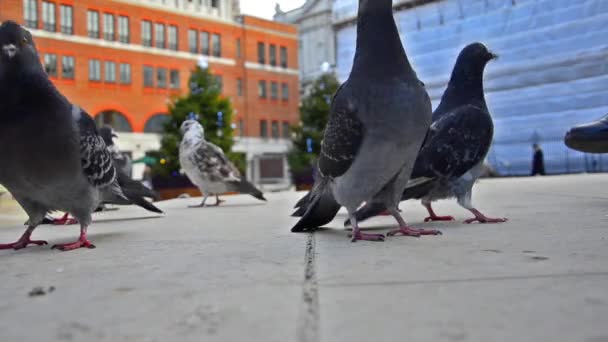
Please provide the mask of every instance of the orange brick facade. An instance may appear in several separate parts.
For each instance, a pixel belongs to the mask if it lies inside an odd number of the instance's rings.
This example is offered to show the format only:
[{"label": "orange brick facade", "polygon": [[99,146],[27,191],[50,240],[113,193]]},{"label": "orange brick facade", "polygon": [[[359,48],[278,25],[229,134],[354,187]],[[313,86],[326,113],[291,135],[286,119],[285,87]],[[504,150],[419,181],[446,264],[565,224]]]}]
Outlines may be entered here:
[{"label": "orange brick facade", "polygon": [[[171,97],[186,94],[188,90],[188,78],[200,55],[201,39],[197,36],[198,53],[190,53],[189,30],[221,35],[221,56],[208,58],[211,71],[222,78],[224,96],[231,98],[235,111],[233,121],[236,127],[235,136],[261,137],[261,120],[266,120],[267,136],[272,139],[273,127],[278,127],[279,137],[286,137],[286,126],[298,123],[299,88],[297,50],[298,44],[296,27],[246,16],[233,21],[201,17],[137,4],[131,1],[107,0],[34,0],[36,11],[36,30],[31,27],[42,61],[47,54],[56,55],[57,75],[51,78],[63,94],[95,116],[105,111],[119,112],[126,118],[133,132],[143,132],[149,119],[158,114],[166,114]],[[170,25],[177,27],[177,51],[159,48],[143,47],[142,34],[142,24],[143,20],[151,22],[153,46],[155,41],[155,23],[164,24],[164,42],[168,43]],[[24,6],[33,4],[26,0],[0,0],[0,20],[13,20],[26,25]],[[60,5],[66,5],[72,8],[72,34],[61,34],[63,20]],[[99,15],[99,38],[89,38],[88,11],[97,11]],[[45,26],[43,11],[49,3],[54,5],[55,32]],[[114,41],[104,40],[104,14],[111,14],[113,18]],[[129,43],[118,42],[120,16],[128,18]],[[74,57],[74,78],[63,77],[62,60],[64,56]],[[154,68],[154,87],[144,87],[144,65]],[[130,84],[120,83],[120,64],[130,64]],[[90,80],[90,60],[99,60],[100,81]],[[159,67],[167,70],[166,87],[159,87],[156,71]],[[113,62],[115,67],[115,82],[106,78],[106,62]],[[179,86],[171,90],[169,76],[171,70],[179,72]],[[258,43],[264,43],[265,65],[258,62]],[[277,66],[269,66],[271,45],[275,47]],[[266,98],[259,98],[259,81],[266,81]],[[281,66],[280,48],[287,50],[287,66]],[[272,99],[272,82],[278,90],[278,99]],[[239,96],[238,82],[242,82],[242,90]],[[288,96],[282,95],[286,84]],[[209,41],[210,50],[213,44]]]}]

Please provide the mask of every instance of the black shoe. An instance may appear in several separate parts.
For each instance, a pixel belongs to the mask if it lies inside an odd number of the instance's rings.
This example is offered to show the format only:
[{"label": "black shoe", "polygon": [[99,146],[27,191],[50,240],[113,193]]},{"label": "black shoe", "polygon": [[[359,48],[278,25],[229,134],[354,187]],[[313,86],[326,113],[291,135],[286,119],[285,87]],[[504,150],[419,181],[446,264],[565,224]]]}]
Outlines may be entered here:
[{"label": "black shoe", "polygon": [[608,115],[607,115],[597,121],[573,127],[567,132],[564,139],[566,146],[577,151],[589,153],[608,153]]}]

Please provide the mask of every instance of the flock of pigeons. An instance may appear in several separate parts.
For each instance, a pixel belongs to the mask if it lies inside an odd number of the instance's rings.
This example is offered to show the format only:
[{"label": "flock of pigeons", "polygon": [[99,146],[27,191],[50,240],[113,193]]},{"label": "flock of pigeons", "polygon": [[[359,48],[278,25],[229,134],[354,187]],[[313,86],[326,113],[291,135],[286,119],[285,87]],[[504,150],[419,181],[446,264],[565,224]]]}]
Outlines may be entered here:
[{"label": "flock of pigeons", "polygon": [[[438,108],[433,112],[425,86],[417,77],[404,51],[392,14],[392,0],[360,0],[357,27],[357,49],[350,77],[338,90],[333,99],[318,164],[319,177],[311,191],[297,203],[294,215],[302,218],[291,230],[297,232],[315,229],[332,221],[341,207],[346,207],[353,228],[352,241],[362,240],[381,241],[386,237],[380,234],[367,234],[360,231],[359,223],[368,218],[382,214],[394,216],[400,228],[388,233],[408,236],[439,235],[439,231],[413,228],[406,223],[397,207],[400,201],[420,198],[430,215],[425,221],[453,220],[452,216],[437,216],[431,202],[455,196],[459,204],[473,213],[475,217],[465,222],[496,223],[507,219],[487,217],[473,206],[471,200],[472,187],[482,173],[483,162],[492,142],[493,123],[484,98],[483,75],[486,64],[497,57],[482,44],[475,43],[465,47],[458,57],[449,84]],[[92,212],[103,209],[104,204],[134,204],[157,213],[163,212],[144,198],[153,198],[157,195],[129,176],[125,162],[113,145],[111,128],[104,127],[98,130],[90,115],[61,95],[48,78],[41,63],[31,34],[15,22],[7,21],[0,26],[0,154],[2,158],[0,181],[12,194],[29,216],[25,233],[14,243],[0,245],[0,249],[21,249],[31,244],[44,245],[46,241],[31,240],[31,234],[50,212],[63,211],[74,216],[73,221],[64,216],[59,223],[80,223],[81,231],[78,241],[53,246],[61,250],[95,247],[86,236]],[[246,180],[226,157],[221,149],[205,140],[203,127],[195,120],[188,119],[181,126],[180,164],[190,179],[205,195],[199,207],[204,207],[209,196],[216,195],[216,206],[220,204],[219,194],[230,192],[247,193],[263,201],[263,193]]]}]

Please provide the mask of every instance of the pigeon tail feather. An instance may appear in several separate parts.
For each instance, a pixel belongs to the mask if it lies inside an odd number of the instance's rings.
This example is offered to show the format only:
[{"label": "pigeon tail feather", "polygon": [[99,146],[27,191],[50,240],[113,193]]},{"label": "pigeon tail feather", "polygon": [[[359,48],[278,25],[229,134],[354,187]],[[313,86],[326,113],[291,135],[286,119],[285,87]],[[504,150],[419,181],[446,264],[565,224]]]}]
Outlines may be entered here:
[{"label": "pigeon tail feather", "polygon": [[310,199],[307,208],[302,207],[301,209],[306,209],[306,211],[296,225],[290,230],[293,232],[301,232],[311,230],[324,225],[332,221],[342,206],[336,201],[330,188],[328,179],[324,179],[310,192]]}]

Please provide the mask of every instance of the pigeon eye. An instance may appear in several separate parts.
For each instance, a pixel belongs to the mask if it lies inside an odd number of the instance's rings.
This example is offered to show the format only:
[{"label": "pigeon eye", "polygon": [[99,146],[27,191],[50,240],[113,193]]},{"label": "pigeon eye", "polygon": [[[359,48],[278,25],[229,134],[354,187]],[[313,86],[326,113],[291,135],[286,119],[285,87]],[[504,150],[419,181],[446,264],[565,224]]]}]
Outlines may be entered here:
[{"label": "pigeon eye", "polygon": [[28,37],[23,37],[21,41],[22,44],[27,44],[29,42],[27,38]]}]

